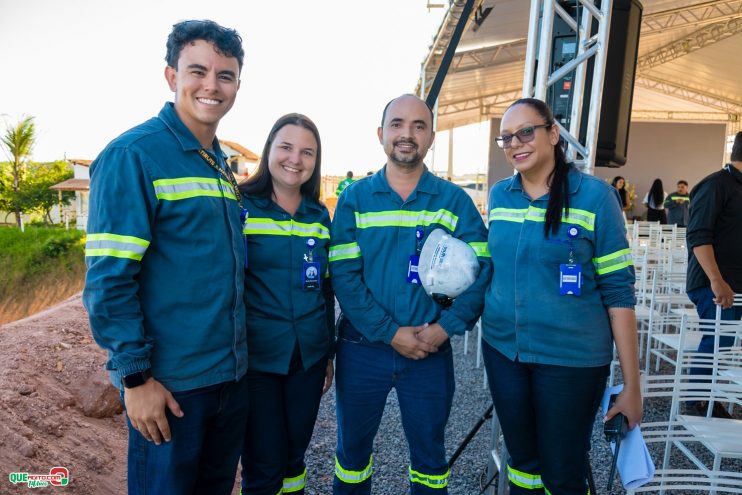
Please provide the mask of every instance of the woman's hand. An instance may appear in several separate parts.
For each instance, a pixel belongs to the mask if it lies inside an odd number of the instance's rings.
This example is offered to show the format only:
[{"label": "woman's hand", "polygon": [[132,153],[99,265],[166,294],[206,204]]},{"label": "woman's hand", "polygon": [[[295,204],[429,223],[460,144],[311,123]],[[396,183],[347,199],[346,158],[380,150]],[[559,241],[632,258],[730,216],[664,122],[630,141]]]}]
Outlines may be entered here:
[{"label": "woman's hand", "polygon": [[624,389],[618,396],[613,406],[607,412],[603,419],[604,423],[609,420],[618,413],[622,413],[627,418],[629,425],[629,429],[632,429],[641,422],[643,410],[641,395],[638,390],[634,392]]}]

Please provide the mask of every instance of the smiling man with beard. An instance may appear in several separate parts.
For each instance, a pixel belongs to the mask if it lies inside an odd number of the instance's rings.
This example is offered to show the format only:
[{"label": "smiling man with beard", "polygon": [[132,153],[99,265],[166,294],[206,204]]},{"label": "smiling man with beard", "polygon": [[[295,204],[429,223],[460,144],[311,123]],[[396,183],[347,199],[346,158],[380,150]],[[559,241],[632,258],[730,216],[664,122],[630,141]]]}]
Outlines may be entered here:
[{"label": "smiling man with beard", "polygon": [[[409,473],[411,494],[446,494],[449,474],[444,445],[444,432],[451,407],[454,390],[453,360],[449,337],[469,330],[482,313],[484,292],[491,274],[491,262],[486,247],[487,231],[474,203],[461,188],[432,174],[422,162],[434,140],[433,115],[426,103],[413,95],[403,95],[391,101],[384,110],[378,136],[387,157],[386,165],[372,176],[348,186],[338,201],[332,228],[330,255],[331,276],[343,314],[338,327],[336,390],[338,433],[334,487],[334,494],[371,494],[372,447],[390,390],[396,388],[405,433],[410,449]],[[427,235],[437,227],[470,245],[478,255],[480,270],[477,280],[446,309],[442,309],[424,290],[417,275],[417,260]]]}]

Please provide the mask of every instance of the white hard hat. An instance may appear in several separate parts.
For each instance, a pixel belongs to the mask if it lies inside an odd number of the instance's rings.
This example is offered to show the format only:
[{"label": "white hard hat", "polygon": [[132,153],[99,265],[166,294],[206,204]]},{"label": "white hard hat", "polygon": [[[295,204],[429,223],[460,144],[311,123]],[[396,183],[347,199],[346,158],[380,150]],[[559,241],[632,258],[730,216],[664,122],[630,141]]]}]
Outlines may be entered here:
[{"label": "white hard hat", "polygon": [[479,271],[479,263],[473,248],[464,242],[451,236],[441,229],[435,229],[428,236],[421,251],[419,262],[419,274],[423,287],[428,295],[441,294],[451,298],[455,298],[467,289],[475,281]]}]

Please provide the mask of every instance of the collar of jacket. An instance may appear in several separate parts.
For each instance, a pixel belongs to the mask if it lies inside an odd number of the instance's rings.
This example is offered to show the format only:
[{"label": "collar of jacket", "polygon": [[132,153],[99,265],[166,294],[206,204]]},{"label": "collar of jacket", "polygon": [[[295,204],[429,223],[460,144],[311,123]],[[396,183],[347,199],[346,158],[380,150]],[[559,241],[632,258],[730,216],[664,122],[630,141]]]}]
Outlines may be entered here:
[{"label": "collar of jacket", "polygon": [[[267,197],[255,195],[250,195],[246,197],[254,202],[259,207],[265,209],[273,209],[282,213],[287,213],[278,205],[269,198]],[[321,212],[323,210],[323,206],[319,203],[303,195],[302,194],[302,199],[296,213],[298,214],[302,213],[306,213],[310,210]]]},{"label": "collar of jacket", "polygon": [[[578,171],[574,165],[570,163],[570,169],[568,174],[568,178],[570,190],[570,195],[573,195],[577,193],[583,179],[582,173]],[[510,183],[507,188],[508,191],[523,191],[520,173],[517,173],[510,179]]]},{"label": "collar of jacket", "polygon": [[728,163],[725,167],[725,168],[738,182],[742,183],[742,171],[741,171],[731,163]]},{"label": "collar of jacket", "polygon": [[[157,117],[168,127],[182,147],[183,151],[197,151],[203,148],[199,142],[178,116],[174,107],[174,103],[167,101]],[[225,160],[226,156],[221,149],[217,138],[215,137],[212,143],[212,148],[215,154]]]},{"label": "collar of jacket", "polygon": [[[423,165],[423,172],[414,190],[417,193],[422,192],[430,194],[437,194],[440,190],[435,176],[428,170],[427,166]],[[385,164],[382,169],[367,179],[371,181],[371,193],[390,193],[394,192],[386,178],[386,173],[387,167]]]}]

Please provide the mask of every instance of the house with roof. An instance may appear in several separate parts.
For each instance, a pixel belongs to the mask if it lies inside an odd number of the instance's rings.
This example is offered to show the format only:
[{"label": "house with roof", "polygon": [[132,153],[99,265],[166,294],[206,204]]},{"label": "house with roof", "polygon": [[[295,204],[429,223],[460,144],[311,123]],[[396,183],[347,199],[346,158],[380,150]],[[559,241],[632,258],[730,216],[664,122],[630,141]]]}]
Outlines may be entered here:
[{"label": "house with roof", "polygon": [[[74,214],[76,222],[76,229],[85,230],[87,225],[88,213],[89,186],[90,180],[89,168],[92,161],[84,159],[70,159],[66,160],[73,166],[74,174],[72,178],[51,186],[50,189],[58,191],[61,199],[62,191],[75,191]],[[248,149],[233,141],[220,140],[220,145],[227,158],[227,162],[240,184],[255,170],[260,157]],[[69,217],[62,219],[69,222]],[[70,214],[65,211],[65,215]]]}]

